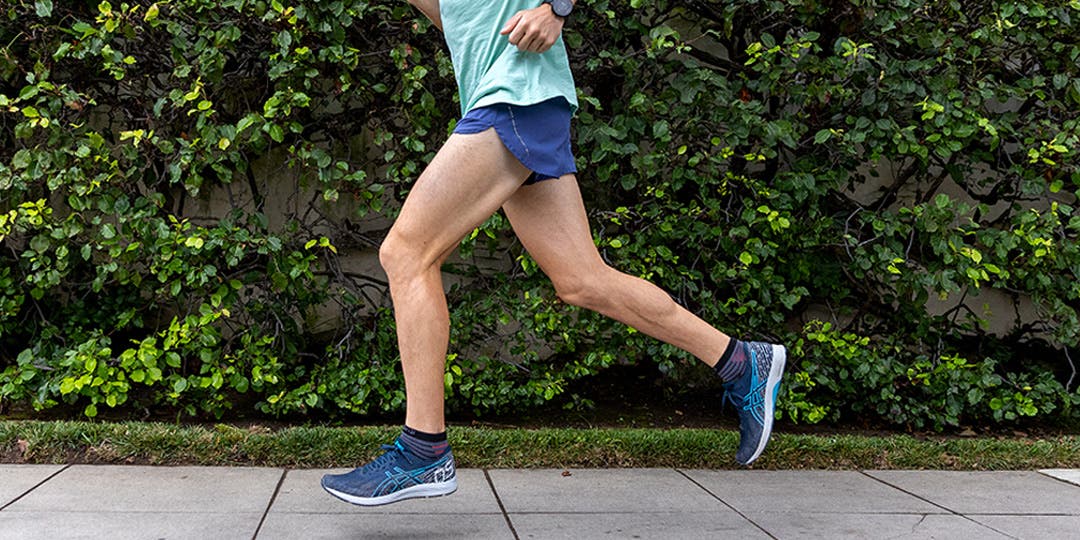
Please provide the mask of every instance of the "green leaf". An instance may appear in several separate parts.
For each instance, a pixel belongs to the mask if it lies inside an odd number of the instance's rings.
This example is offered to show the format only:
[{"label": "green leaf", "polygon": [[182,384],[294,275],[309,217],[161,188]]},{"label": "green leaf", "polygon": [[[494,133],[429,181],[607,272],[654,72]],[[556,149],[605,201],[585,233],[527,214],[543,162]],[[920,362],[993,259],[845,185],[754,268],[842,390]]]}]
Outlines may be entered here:
[{"label": "green leaf", "polygon": [[284,139],[284,130],[280,125],[276,124],[272,124],[268,126],[269,134],[272,140],[280,144]]},{"label": "green leaf", "polygon": [[38,16],[43,18],[50,17],[54,8],[52,0],[36,0],[35,3],[35,11]]}]

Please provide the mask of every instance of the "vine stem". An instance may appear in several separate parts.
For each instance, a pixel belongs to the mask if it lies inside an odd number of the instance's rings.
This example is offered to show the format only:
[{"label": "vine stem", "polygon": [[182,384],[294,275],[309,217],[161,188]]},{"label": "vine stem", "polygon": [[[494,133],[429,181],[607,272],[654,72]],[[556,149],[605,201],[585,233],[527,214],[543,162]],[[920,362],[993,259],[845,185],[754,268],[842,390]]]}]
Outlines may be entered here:
[{"label": "vine stem", "polygon": [[1069,393],[1074,379],[1077,373],[1076,367],[1069,353],[1067,345],[1064,349],[1066,358],[1071,368],[1071,373],[1069,378],[1065,386],[1066,393]]}]

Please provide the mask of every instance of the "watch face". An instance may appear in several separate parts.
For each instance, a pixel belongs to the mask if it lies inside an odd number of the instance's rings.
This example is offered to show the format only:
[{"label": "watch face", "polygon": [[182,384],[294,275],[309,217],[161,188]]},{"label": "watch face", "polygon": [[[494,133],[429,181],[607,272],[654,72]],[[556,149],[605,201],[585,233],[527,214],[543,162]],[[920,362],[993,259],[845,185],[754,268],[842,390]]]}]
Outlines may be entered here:
[{"label": "watch face", "polygon": [[561,17],[567,17],[571,12],[573,8],[573,4],[571,0],[551,0],[552,9],[555,14]]}]

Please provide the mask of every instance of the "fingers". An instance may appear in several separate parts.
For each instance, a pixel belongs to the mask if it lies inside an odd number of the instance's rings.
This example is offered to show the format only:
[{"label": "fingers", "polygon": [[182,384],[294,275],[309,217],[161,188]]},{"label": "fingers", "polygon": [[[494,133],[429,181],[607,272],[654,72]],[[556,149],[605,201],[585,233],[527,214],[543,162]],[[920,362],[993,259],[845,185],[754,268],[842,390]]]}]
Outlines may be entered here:
[{"label": "fingers", "polygon": [[[522,15],[525,12],[518,12],[511,18],[500,32],[500,35],[506,35],[510,33],[514,30],[520,20]],[[512,40],[511,43],[515,43]]]},{"label": "fingers", "polygon": [[534,32],[524,31],[517,43],[510,42],[516,45],[520,51],[534,52],[539,52],[540,46],[542,42],[541,38]]},{"label": "fingers", "polygon": [[512,17],[499,34],[508,35],[509,43],[515,46],[521,51],[526,52],[541,53],[551,48],[557,40],[561,32],[563,22],[542,9],[527,10],[519,12]]}]

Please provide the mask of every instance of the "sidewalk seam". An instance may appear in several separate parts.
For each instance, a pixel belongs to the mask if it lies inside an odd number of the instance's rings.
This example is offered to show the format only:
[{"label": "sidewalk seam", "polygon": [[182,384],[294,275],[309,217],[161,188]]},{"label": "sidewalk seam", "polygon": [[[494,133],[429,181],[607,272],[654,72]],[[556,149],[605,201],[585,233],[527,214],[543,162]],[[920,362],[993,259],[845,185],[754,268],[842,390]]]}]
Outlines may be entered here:
[{"label": "sidewalk seam", "polygon": [[512,523],[512,521],[506,510],[504,505],[495,487],[488,470],[486,468],[482,470],[502,514],[513,536],[514,540],[520,540],[515,528]]},{"label": "sidewalk seam", "polygon": [[1079,484],[1073,482],[1053,475],[1045,472],[1040,469],[1034,471],[1045,477],[1050,478],[1064,484],[1075,488],[1080,486]]},{"label": "sidewalk seam", "polygon": [[0,506],[0,511],[2,511],[23,498],[39,487],[53,478],[71,467],[71,463],[66,465],[36,484],[31,487],[24,492],[13,499],[6,504]]},{"label": "sidewalk seam", "polygon": [[679,474],[698,487],[707,493],[722,504],[730,509],[745,520],[760,530],[770,538],[776,540],[777,537],[772,534],[766,529],[717,495],[700,483],[691,477],[684,471],[681,469],[673,469]]},{"label": "sidewalk seam", "polygon": [[1018,537],[999,530],[986,524],[976,520],[969,516],[926,498],[869,474],[864,470],[857,471],[863,475],[886,486],[904,493],[946,511],[955,516],[960,517],[973,523],[991,530],[1009,538],[1019,540]]},{"label": "sidewalk seam", "polygon": [[274,503],[287,474],[289,469],[285,467],[282,471],[273,493],[261,518],[257,527],[253,534],[252,539],[253,540],[257,539],[263,525]]}]

